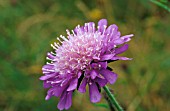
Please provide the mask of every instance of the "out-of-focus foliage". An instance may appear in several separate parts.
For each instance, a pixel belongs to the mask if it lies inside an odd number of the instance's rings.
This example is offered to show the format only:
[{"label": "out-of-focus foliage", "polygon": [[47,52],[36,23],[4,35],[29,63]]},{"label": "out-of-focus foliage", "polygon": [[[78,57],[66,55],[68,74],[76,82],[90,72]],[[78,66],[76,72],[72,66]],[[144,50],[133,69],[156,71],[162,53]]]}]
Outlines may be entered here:
[{"label": "out-of-focus foliage", "polygon": [[170,12],[170,7],[167,5],[170,5],[170,2],[169,4],[168,0],[159,0],[161,1],[153,0],[149,0],[152,2],[161,7]]},{"label": "out-of-focus foliage", "polygon": [[[119,77],[117,81],[114,85],[110,86],[114,91],[121,105],[128,111],[170,111],[170,90],[169,86],[170,76],[170,17],[170,13],[162,8],[157,6],[148,0],[93,0],[40,0],[0,0],[0,111],[57,111],[56,107],[58,99],[54,97],[48,101],[44,100],[46,93],[42,86],[42,82],[38,78],[42,75],[41,68],[45,61],[46,52],[52,50],[49,43],[53,43],[60,34],[66,35],[65,29],[73,29],[78,24],[83,24],[84,22],[93,21],[97,22],[100,18],[107,18],[110,24],[114,23],[118,25],[122,35],[133,33],[135,36],[130,43],[129,50],[123,55],[134,58],[129,62],[119,61],[110,64],[114,71],[118,73]],[[108,111],[107,102],[103,99],[99,104],[91,104],[88,98],[88,93],[82,94],[75,92],[73,98],[73,105],[70,111]],[[169,4],[168,0],[165,4]]]}]

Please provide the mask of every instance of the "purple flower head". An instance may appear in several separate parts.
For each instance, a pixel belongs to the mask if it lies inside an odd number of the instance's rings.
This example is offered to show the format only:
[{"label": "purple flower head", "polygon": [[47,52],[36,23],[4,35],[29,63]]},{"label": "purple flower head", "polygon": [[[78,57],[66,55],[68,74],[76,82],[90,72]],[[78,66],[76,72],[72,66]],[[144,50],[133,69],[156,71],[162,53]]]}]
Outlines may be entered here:
[{"label": "purple flower head", "polygon": [[[106,85],[107,83],[114,84],[117,78],[117,74],[109,70],[107,63],[111,61],[120,60],[131,60],[130,58],[124,57],[119,57],[118,54],[122,53],[128,49],[128,45],[123,43],[130,41],[133,34],[122,36],[118,30],[118,27],[114,24],[107,27],[107,19],[101,19],[98,23],[97,29],[94,24],[93,22],[86,23],[83,27],[78,25],[71,33],[67,30],[67,37],[61,36],[57,39],[63,44],[55,43],[50,45],[55,49],[55,52],[51,52],[47,53],[47,59],[52,62],[45,64],[42,69],[44,75],[39,79],[44,81],[44,88],[49,88],[47,95],[45,99],[48,100],[53,96],[60,97],[60,100],[57,107],[61,110],[65,109],[69,109],[72,103],[72,94],[77,88],[79,92],[84,93],[86,92],[86,85],[88,85],[89,89],[90,101],[94,103],[99,102],[101,98],[100,92],[100,88]],[[117,46],[122,45],[119,47]]]}]

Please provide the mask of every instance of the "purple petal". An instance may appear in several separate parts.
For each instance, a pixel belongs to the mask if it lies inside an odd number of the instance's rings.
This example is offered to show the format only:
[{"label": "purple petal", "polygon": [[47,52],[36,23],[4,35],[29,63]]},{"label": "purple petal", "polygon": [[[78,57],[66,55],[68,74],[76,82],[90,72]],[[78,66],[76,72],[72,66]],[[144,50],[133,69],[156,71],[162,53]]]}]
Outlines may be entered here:
[{"label": "purple petal", "polygon": [[[59,97],[63,92],[66,88],[67,86],[62,87],[59,85],[57,86],[55,86],[51,88],[47,91],[47,94],[49,97],[54,96]],[[48,99],[49,99],[49,98],[48,97]]]},{"label": "purple petal", "polygon": [[46,95],[45,100],[49,100],[50,99],[52,95]]},{"label": "purple petal", "polygon": [[43,66],[42,69],[51,69],[55,66],[53,65],[47,64]]},{"label": "purple petal", "polygon": [[110,60],[132,60],[132,58],[122,57],[114,57]]},{"label": "purple petal", "polygon": [[55,84],[60,83],[63,81],[61,78],[60,78],[55,78],[53,81],[53,83],[57,83]]},{"label": "purple petal", "polygon": [[114,45],[119,45],[125,43],[125,40],[120,38],[119,38],[115,40],[114,41]]},{"label": "purple petal", "polygon": [[126,42],[130,41],[132,36],[135,36],[132,34],[128,35],[126,35],[121,37],[122,40],[123,38],[125,42]]},{"label": "purple petal", "polygon": [[107,26],[107,20],[105,19],[101,19],[98,23],[98,32],[99,30],[102,34],[103,32]]},{"label": "purple petal", "polygon": [[88,25],[88,32],[94,32],[95,30],[95,23],[93,22],[89,22]]},{"label": "purple petal", "polygon": [[66,88],[66,86],[60,87],[62,86],[60,86],[56,87],[56,88],[53,92],[54,96],[59,97],[63,92]]},{"label": "purple petal", "polygon": [[96,81],[99,85],[101,87],[105,86],[107,84],[107,80],[103,78],[99,78],[99,77],[95,79],[95,83]]},{"label": "purple petal", "polygon": [[70,82],[70,84],[68,88],[67,91],[71,91],[77,88],[78,79],[76,78],[74,79]]},{"label": "purple petal", "polygon": [[78,89],[79,92],[84,93],[86,92],[87,79],[85,78],[84,78]]},{"label": "purple petal", "polygon": [[101,70],[100,71],[100,72],[109,83],[112,84],[116,81],[117,77],[117,74],[116,74],[111,71],[107,69],[103,69]]},{"label": "purple petal", "polygon": [[118,26],[111,34],[110,36],[109,34],[110,38],[110,43],[112,44],[115,40],[120,38],[121,33],[118,31]]},{"label": "purple petal", "polygon": [[82,74],[82,72],[80,70],[78,73],[78,78],[80,78]]},{"label": "purple petal", "polygon": [[106,54],[102,56],[101,55],[100,60],[109,60],[116,54]]},{"label": "purple petal", "polygon": [[47,91],[47,95],[45,99],[45,100],[49,100],[52,96],[53,94],[53,90],[54,92],[55,88],[51,88]]},{"label": "purple petal", "polygon": [[40,77],[39,79],[42,80],[46,80],[56,75],[55,72],[54,74],[46,75]]},{"label": "purple petal", "polygon": [[55,89],[55,87],[50,88],[47,92],[47,94],[52,94],[52,93]]},{"label": "purple petal", "polygon": [[61,82],[60,86],[64,86],[68,84],[70,80],[70,77],[69,77],[65,79],[64,79],[62,83]]},{"label": "purple petal", "polygon": [[49,88],[51,85],[51,83],[47,83],[47,81],[44,81],[43,84],[44,89],[45,88]]},{"label": "purple petal", "polygon": [[100,60],[100,58],[96,56],[94,56],[93,59]]},{"label": "purple petal", "polygon": [[82,27],[76,27],[74,30],[74,32],[76,35],[82,33],[84,30],[84,26],[80,26]]},{"label": "purple petal", "polygon": [[112,36],[113,35],[115,35],[116,31],[117,33],[118,27],[114,24],[112,25],[111,25],[107,28],[106,32],[107,36],[108,34]]},{"label": "purple petal", "polygon": [[78,30],[77,26],[74,30],[74,33],[77,34]]},{"label": "purple petal", "polygon": [[97,63],[92,63],[91,65],[92,69],[94,69],[98,68],[99,64]]},{"label": "purple petal", "polygon": [[99,73],[95,70],[92,70],[90,73],[91,79],[95,79],[98,74]]},{"label": "purple petal", "polygon": [[48,52],[47,55],[47,57],[51,59],[55,59],[55,56]]},{"label": "purple petal", "polygon": [[66,100],[67,97],[66,92],[60,97],[60,98],[59,102],[57,106],[59,110],[63,110],[65,108]]},{"label": "purple petal", "polygon": [[100,94],[97,86],[96,83],[92,82],[91,86],[89,83],[89,91],[90,97],[90,101],[93,103],[99,102],[101,98],[101,95]]},{"label": "purple petal", "polygon": [[128,35],[126,35],[119,38],[115,40],[114,39],[114,44],[117,45],[119,45],[124,43],[130,41],[132,36],[134,35],[132,34]]},{"label": "purple petal", "polygon": [[122,46],[116,49],[115,48],[115,53],[116,55],[124,52],[128,49],[128,44],[126,44]]},{"label": "purple petal", "polygon": [[70,108],[72,104],[72,91],[71,91],[67,93],[67,97],[65,105],[65,108],[66,110]]},{"label": "purple petal", "polygon": [[102,66],[100,67],[106,69],[107,67],[107,62],[99,62],[100,65]]}]

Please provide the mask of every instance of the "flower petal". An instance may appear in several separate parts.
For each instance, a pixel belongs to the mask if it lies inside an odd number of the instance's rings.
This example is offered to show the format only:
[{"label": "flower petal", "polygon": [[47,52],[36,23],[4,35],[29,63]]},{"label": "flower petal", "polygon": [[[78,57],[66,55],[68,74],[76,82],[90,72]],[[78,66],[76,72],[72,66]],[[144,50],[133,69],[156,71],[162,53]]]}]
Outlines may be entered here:
[{"label": "flower petal", "polygon": [[54,66],[55,65],[47,64],[43,66],[42,69],[52,69]]},{"label": "flower petal", "polygon": [[65,105],[65,108],[66,110],[70,108],[72,104],[72,91],[71,91],[67,93],[67,97]]},{"label": "flower petal", "polygon": [[100,67],[106,69],[107,67],[107,62],[99,62],[100,65],[102,66]]},{"label": "flower petal", "polygon": [[115,40],[114,39],[114,44],[117,45],[119,45],[124,43],[130,41],[132,36],[134,35],[132,34],[128,35],[126,35],[119,38]]},{"label": "flower petal", "polygon": [[92,70],[90,73],[91,79],[95,79],[98,74],[99,73],[95,70]]},{"label": "flower petal", "polygon": [[115,53],[116,55],[124,52],[128,49],[128,44],[126,44],[120,47],[115,49]]},{"label": "flower petal", "polygon": [[78,78],[80,78],[82,74],[82,72],[80,70],[78,73]]},{"label": "flower petal", "polygon": [[101,98],[101,96],[97,87],[96,83],[92,82],[91,86],[89,83],[89,91],[90,97],[90,101],[93,103],[99,102]]},{"label": "flower petal", "polygon": [[50,99],[52,95],[46,95],[45,100],[49,100]]},{"label": "flower petal", "polygon": [[60,98],[59,102],[57,106],[59,110],[63,110],[65,107],[67,97],[66,93],[67,95],[66,91]]},{"label": "flower petal", "polygon": [[106,79],[97,77],[95,80],[95,83],[96,81],[99,85],[101,87],[105,86],[107,84],[107,80]]},{"label": "flower petal", "polygon": [[76,78],[74,79],[70,82],[69,88],[68,86],[67,91],[71,91],[77,88],[78,79]]},{"label": "flower petal", "polygon": [[112,36],[113,38],[113,34],[114,36],[116,32],[117,34],[118,27],[114,24],[112,26],[111,24],[108,28],[107,27],[106,34]]},{"label": "flower petal", "polygon": [[51,59],[55,59],[55,56],[48,52],[47,55],[48,58]]},{"label": "flower petal", "polygon": [[60,87],[62,86],[60,86],[56,87],[56,88],[53,92],[54,96],[59,97],[61,95],[62,95],[63,92],[66,88],[66,86]]},{"label": "flower petal", "polygon": [[64,79],[60,85],[60,86],[64,86],[68,84],[70,80],[70,77],[69,77],[65,79]]},{"label": "flower petal", "polygon": [[95,23],[93,22],[89,22],[88,25],[88,32],[92,32],[90,33],[95,32]]},{"label": "flower petal", "polygon": [[114,41],[114,45],[119,45],[125,43],[124,39],[119,38],[115,40]]},{"label": "flower petal", "polygon": [[85,78],[84,78],[78,89],[79,92],[84,93],[86,92],[87,79]]},{"label": "flower petal", "polygon": [[53,74],[45,75],[40,77],[39,79],[42,80],[46,80],[56,75],[55,73]]},{"label": "flower petal", "polygon": [[132,36],[135,36],[132,34],[128,35],[126,35],[121,37],[121,39],[122,39],[126,42],[130,41]]},{"label": "flower petal", "polygon": [[45,100],[49,100],[53,95],[53,91],[56,89],[54,88],[55,87],[51,88],[47,91],[47,95],[45,99]]},{"label": "flower petal", "polygon": [[51,85],[51,83],[47,83],[47,81],[44,81],[43,84],[44,89],[45,88],[49,88]]},{"label": "flower petal", "polygon": [[118,57],[114,57],[110,60],[132,60],[132,58],[122,57],[120,57],[116,56]]},{"label": "flower petal", "polygon": [[103,75],[106,80],[111,84],[112,84],[116,81],[117,77],[117,74],[116,74],[111,71],[107,69],[103,69],[101,70],[100,71],[101,75]]},{"label": "flower petal", "polygon": [[101,19],[98,23],[98,32],[99,30],[102,34],[103,32],[107,26],[107,20],[105,19]]},{"label": "flower petal", "polygon": [[100,60],[102,60],[102,61],[111,59],[115,54],[106,54],[102,56],[101,55]]}]

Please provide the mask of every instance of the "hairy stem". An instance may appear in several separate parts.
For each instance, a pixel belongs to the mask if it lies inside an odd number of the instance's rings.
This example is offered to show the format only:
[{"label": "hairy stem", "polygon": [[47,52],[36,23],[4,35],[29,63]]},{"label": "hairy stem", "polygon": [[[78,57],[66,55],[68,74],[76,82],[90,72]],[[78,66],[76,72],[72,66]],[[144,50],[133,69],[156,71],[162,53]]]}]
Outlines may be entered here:
[{"label": "hairy stem", "polygon": [[113,94],[112,94],[107,86],[104,86],[103,88],[108,96],[111,102],[116,108],[118,111],[123,111],[123,109],[119,104],[115,98]]}]

